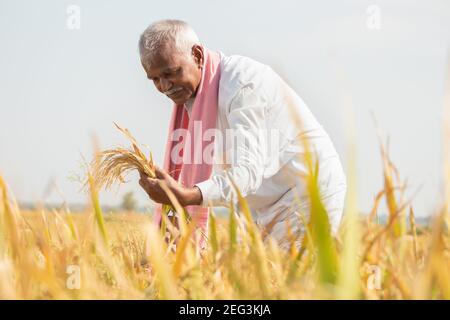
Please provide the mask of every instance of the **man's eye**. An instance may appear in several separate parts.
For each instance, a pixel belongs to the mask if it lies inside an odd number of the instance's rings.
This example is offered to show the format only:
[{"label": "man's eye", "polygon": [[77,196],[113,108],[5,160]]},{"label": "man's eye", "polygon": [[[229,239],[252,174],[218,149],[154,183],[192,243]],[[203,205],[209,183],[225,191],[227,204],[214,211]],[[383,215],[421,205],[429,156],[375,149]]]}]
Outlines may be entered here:
[{"label": "man's eye", "polygon": [[164,74],[165,77],[171,77],[178,74],[181,69],[182,68],[178,68],[176,69],[175,69],[171,71]]}]

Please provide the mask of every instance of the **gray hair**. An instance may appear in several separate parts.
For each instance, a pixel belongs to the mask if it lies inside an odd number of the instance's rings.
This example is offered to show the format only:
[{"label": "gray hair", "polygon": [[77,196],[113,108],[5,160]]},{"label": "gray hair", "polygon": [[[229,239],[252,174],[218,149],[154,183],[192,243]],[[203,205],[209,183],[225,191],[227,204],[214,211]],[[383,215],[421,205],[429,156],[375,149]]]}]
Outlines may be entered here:
[{"label": "gray hair", "polygon": [[144,64],[149,64],[153,57],[159,50],[163,49],[166,44],[173,45],[173,48],[180,53],[190,53],[190,51],[195,44],[200,45],[200,41],[197,35],[191,27],[186,22],[179,20],[161,20],[150,24],[140,36],[139,45],[139,49],[141,60]]}]

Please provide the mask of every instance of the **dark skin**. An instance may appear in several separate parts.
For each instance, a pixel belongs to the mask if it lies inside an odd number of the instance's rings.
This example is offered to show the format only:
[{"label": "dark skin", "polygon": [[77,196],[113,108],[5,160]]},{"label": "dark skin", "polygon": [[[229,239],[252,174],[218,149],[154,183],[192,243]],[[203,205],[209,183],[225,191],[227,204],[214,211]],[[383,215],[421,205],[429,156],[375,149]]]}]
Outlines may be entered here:
[{"label": "dark skin", "polygon": [[[204,57],[203,48],[198,45],[194,45],[190,53],[181,53],[175,50],[173,46],[167,45],[157,52],[151,61],[141,61],[144,69],[147,74],[148,79],[152,80],[157,90],[166,95],[177,105],[183,105],[189,99],[195,97],[200,83],[202,72],[202,68]],[[161,187],[161,183],[165,183],[172,193],[175,195],[181,206],[196,205],[201,205],[202,201],[202,195],[200,189],[195,186],[191,188],[183,186],[174,179],[164,170],[156,167],[156,178],[151,178],[141,171],[139,183],[153,201],[163,204],[172,204],[166,193]]]},{"label": "dark skin", "polygon": [[202,196],[198,187],[188,188],[183,186],[174,179],[163,169],[156,167],[155,174],[156,172],[156,178],[151,178],[140,170],[140,177],[139,184],[144,189],[151,199],[157,203],[166,204],[172,204],[167,194],[159,184],[164,183],[175,196],[181,206],[196,205],[200,205],[202,202]]}]

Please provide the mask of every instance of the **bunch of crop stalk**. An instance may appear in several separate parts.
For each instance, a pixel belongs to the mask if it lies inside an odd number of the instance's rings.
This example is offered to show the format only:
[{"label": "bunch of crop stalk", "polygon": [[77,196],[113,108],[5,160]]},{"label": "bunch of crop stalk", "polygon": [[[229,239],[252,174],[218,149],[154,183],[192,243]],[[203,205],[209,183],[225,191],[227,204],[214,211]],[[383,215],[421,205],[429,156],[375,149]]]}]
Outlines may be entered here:
[{"label": "bunch of crop stalk", "polygon": [[[96,151],[94,158],[89,166],[85,186],[89,186],[92,192],[97,193],[99,189],[103,188],[108,189],[115,183],[121,183],[125,182],[124,177],[128,173],[133,170],[137,170],[152,178],[155,178],[155,168],[152,153],[149,153],[149,158],[141,151],[136,140],[127,128],[122,128],[116,123],[114,123],[117,129],[128,139],[131,144],[131,148],[118,147],[113,149],[109,149],[101,151]],[[170,205],[163,205],[163,210],[166,214],[174,208]]]},{"label": "bunch of crop stalk", "polygon": [[155,173],[153,159],[151,152],[150,152],[148,160],[139,147],[135,139],[131,134],[128,129],[121,127],[115,123],[115,125],[131,143],[132,149],[120,147],[97,152],[91,164],[93,178],[96,185],[99,188],[103,187],[108,188],[113,184],[117,182],[124,182],[124,175],[131,170],[138,170],[145,173],[150,177],[155,178]]},{"label": "bunch of crop stalk", "polygon": [[[239,213],[232,204],[226,217],[217,217],[213,210],[210,216],[207,250],[200,252],[193,236],[195,223],[187,223],[182,214],[178,214],[179,230],[171,228],[177,241],[177,250],[173,250],[147,216],[131,213],[103,215],[94,181],[101,185],[110,185],[127,170],[138,167],[151,176],[152,161],[147,160],[127,130],[121,130],[133,141],[133,150],[117,149],[121,152],[107,152],[94,169],[111,168],[102,172],[109,177],[101,177],[95,170],[89,177],[92,206],[79,213],[72,213],[67,209],[47,211],[44,207],[31,212],[20,210],[0,175],[0,299],[105,299],[318,299],[450,299],[450,237],[449,232],[450,168],[445,168],[446,199],[440,210],[435,214],[429,227],[416,225],[411,201],[404,199],[405,188],[383,145],[382,151],[384,186],[376,197],[371,211],[366,219],[359,215],[356,198],[355,165],[353,158],[347,171],[349,188],[344,219],[336,239],[329,232],[328,215],[320,199],[317,181],[317,165],[305,141],[306,160],[310,175],[304,177],[311,205],[310,217],[303,235],[290,234],[290,250],[284,250],[270,237],[265,238],[254,222],[247,203],[235,185]],[[384,198],[390,219],[385,225],[376,222],[379,204]],[[303,236],[301,249],[294,245],[298,236]],[[446,164],[450,164],[450,153],[447,149],[446,154]],[[447,136],[445,144],[450,142],[450,132],[446,132]],[[182,209],[175,206],[177,213]]]}]

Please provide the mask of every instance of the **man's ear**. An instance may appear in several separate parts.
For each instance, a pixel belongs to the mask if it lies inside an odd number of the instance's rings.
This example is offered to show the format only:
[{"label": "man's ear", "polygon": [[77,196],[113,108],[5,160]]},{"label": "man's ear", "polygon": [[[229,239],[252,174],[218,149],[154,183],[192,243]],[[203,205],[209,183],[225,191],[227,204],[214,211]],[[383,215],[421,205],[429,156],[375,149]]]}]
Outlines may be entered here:
[{"label": "man's ear", "polygon": [[192,47],[192,52],[194,59],[194,60],[199,67],[200,67],[203,65],[204,55],[203,47],[197,44]]}]

